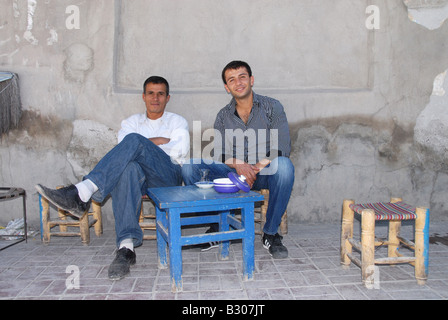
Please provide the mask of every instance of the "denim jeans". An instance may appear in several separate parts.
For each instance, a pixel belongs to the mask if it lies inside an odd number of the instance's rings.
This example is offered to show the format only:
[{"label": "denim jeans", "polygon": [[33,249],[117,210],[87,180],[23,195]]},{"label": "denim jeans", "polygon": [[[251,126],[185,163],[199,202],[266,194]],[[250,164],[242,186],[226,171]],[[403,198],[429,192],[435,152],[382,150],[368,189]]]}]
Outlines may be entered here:
[{"label": "denim jeans", "polygon": [[[272,161],[270,165],[262,170],[257,176],[257,179],[252,188],[254,190],[268,189],[270,194],[269,197],[269,203],[266,216],[266,223],[264,227],[263,232],[270,235],[275,235],[278,231],[281,221],[283,215],[286,210],[291,194],[294,182],[294,167],[289,158],[283,157],[278,157]],[[208,179],[212,181],[218,178],[225,178],[231,172],[237,172],[223,163],[215,162],[210,164],[198,159],[194,159],[182,166],[182,176],[186,185],[190,185],[200,180],[201,176],[201,169],[209,169]]]},{"label": "denim jeans", "polygon": [[101,203],[107,196],[111,194],[117,241],[118,246],[122,240],[132,238],[135,246],[141,246],[143,238],[143,233],[139,225],[139,219],[141,208],[141,197],[146,194],[146,189],[152,187],[166,187],[182,185],[181,166],[172,162],[171,158],[161,149],[149,140],[138,134],[128,134],[123,141],[110,151],[84,179],[89,179],[98,186],[99,190],[93,195],[92,199]]}]

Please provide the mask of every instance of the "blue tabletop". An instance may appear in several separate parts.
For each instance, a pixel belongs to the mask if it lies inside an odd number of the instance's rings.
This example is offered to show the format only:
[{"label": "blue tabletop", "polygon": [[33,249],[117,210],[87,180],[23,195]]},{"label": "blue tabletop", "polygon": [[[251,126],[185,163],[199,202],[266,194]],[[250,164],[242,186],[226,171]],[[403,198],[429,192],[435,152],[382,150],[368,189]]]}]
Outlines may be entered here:
[{"label": "blue tabletop", "polygon": [[237,193],[218,193],[213,188],[209,189],[201,189],[195,186],[183,186],[181,187],[155,188],[149,188],[147,191],[148,195],[156,204],[160,209],[171,208],[176,208],[195,205],[196,206],[229,203],[242,203],[263,201],[265,197],[253,191],[246,193],[241,191]]}]

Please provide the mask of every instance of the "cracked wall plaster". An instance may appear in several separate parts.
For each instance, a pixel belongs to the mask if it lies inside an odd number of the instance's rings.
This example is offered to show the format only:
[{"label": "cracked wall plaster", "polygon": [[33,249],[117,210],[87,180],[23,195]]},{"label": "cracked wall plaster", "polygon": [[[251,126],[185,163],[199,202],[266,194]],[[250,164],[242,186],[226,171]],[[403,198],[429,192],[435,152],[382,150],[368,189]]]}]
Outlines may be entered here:
[{"label": "cracked wall plaster", "polygon": [[430,1],[412,0],[405,0],[404,2],[408,8],[409,18],[410,20],[423,26],[431,30],[437,29],[441,27],[448,17],[448,0],[434,0]]},{"label": "cracked wall plaster", "polygon": [[66,56],[64,63],[64,76],[67,80],[80,83],[83,83],[87,74],[93,69],[94,65],[93,61],[94,59],[94,54],[93,50],[86,45],[81,43],[76,43],[69,46],[64,52]]},{"label": "cracked wall plaster", "polygon": [[104,156],[110,150],[117,144],[117,132],[99,123],[89,120],[76,120],[73,124],[73,133],[67,152],[67,158],[73,169],[74,175],[80,180],[91,171]]},{"label": "cracked wall plaster", "polygon": [[446,93],[448,89],[448,79],[446,79],[447,70],[435,78],[434,85],[434,89],[430,102],[418,117],[416,122],[414,139],[420,150],[419,154],[426,166],[433,168],[435,170],[448,170],[448,96]]}]

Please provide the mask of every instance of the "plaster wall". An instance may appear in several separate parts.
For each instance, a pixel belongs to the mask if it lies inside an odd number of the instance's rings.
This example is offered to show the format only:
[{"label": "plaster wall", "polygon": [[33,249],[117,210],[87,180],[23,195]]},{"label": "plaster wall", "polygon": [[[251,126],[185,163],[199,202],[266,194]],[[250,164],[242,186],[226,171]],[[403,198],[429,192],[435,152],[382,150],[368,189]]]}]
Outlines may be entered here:
[{"label": "plaster wall", "polygon": [[[289,220],[296,222],[339,222],[342,199],[352,198],[358,201],[383,201],[392,196],[400,196],[412,203],[431,207],[432,219],[448,219],[448,209],[446,200],[448,176],[447,96],[448,84],[447,23],[448,1],[364,0],[359,1],[341,0],[270,1],[266,0],[223,1],[213,0],[136,0],[130,1],[114,0],[79,1],[67,0],[0,0],[0,69],[19,74],[24,113],[19,127],[0,139],[0,185],[22,187],[27,190],[30,222],[38,225],[38,197],[33,185],[37,183],[54,186],[78,182],[115,143],[121,120],[145,109],[141,97],[141,85],[149,75],[159,74],[167,78],[173,87],[169,110],[184,115],[193,130],[193,121],[201,121],[201,130],[212,127],[216,113],[231,99],[222,88],[220,73],[225,64],[234,59],[246,60],[254,69],[256,93],[274,97],[283,103],[289,120],[293,145],[292,159],[296,167],[296,181],[288,210]],[[20,215],[19,204],[0,204],[2,224]],[[110,201],[106,201],[103,211],[105,223],[114,223]],[[365,10],[371,5],[378,10],[378,15],[371,21],[372,13]],[[366,21],[378,23],[378,28],[371,29]]]}]

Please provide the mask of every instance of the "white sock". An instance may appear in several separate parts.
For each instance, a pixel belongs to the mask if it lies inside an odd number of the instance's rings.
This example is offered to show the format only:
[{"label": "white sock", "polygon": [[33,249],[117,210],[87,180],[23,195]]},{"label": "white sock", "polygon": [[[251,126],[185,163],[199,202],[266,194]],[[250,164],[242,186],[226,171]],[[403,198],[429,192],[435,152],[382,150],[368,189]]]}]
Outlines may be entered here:
[{"label": "white sock", "polygon": [[132,251],[134,251],[134,248],[133,239],[124,239],[120,244],[119,249],[126,248]]},{"label": "white sock", "polygon": [[88,202],[92,196],[97,190],[98,192],[98,187],[90,180],[87,179],[77,184],[76,187],[78,189],[78,193],[80,198],[83,202]]}]

